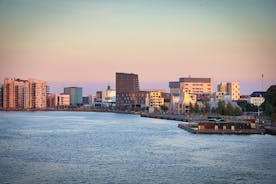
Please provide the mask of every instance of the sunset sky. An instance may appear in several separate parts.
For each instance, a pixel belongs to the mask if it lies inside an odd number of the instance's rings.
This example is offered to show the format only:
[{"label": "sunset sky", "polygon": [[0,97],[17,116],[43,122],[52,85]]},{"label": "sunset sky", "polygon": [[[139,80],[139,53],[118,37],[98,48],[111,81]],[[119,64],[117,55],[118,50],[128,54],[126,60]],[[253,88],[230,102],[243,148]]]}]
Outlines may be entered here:
[{"label": "sunset sky", "polygon": [[246,94],[260,89],[261,74],[264,74],[265,91],[271,85],[276,83],[276,0],[270,0],[197,0],[163,0],[127,0],[109,1],[101,0],[97,1],[83,0],[78,1],[72,0],[0,0],[0,76],[1,84],[5,77],[34,78],[48,81],[53,92],[57,91],[65,85],[84,85],[85,93],[91,93],[98,89],[103,90],[109,82],[114,88],[115,78],[115,72],[138,73],[142,88],[167,88],[169,81],[190,75],[194,77],[212,77],[216,83],[223,81],[240,81],[242,93]]}]

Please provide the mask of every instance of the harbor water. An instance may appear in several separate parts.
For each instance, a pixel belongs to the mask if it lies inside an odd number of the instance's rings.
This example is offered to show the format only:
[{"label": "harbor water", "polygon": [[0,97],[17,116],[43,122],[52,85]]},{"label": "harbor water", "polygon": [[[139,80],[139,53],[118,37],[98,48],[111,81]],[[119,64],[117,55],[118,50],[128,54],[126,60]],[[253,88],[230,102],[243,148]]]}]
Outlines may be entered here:
[{"label": "harbor water", "polygon": [[167,120],[144,118],[137,115],[106,113],[84,112],[0,112],[0,183],[112,183],[276,183],[276,137],[271,135],[202,135],[192,134],[176,127],[179,122]]}]

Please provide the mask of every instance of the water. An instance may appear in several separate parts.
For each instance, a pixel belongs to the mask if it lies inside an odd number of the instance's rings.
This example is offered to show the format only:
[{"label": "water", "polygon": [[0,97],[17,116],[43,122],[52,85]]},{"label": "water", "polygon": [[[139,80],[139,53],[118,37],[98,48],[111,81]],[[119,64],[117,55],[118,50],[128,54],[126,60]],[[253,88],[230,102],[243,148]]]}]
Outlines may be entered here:
[{"label": "water", "polygon": [[0,183],[276,183],[276,137],[269,135],[251,135],[247,136],[227,135],[199,135],[191,134],[177,127],[178,122],[174,121],[162,120],[145,118],[135,115],[83,112],[0,112]]}]

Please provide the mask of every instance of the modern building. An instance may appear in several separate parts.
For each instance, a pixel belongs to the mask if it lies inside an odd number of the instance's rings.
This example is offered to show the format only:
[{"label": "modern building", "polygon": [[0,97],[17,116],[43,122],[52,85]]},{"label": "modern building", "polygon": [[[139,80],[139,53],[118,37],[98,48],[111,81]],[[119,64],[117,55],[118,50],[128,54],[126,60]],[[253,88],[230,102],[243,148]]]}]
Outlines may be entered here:
[{"label": "modern building", "polygon": [[172,81],[174,82],[169,82],[170,94],[170,104],[169,111],[172,112],[178,111],[178,106],[180,91],[180,85],[179,81]]},{"label": "modern building", "polygon": [[162,97],[162,92],[160,91],[150,91],[149,94],[149,107],[152,107],[156,109],[160,109],[160,107],[164,105],[164,97]]},{"label": "modern building", "polygon": [[139,102],[139,83],[138,76],[137,74],[129,73],[118,73],[117,71],[116,76],[116,105],[119,107],[135,107],[140,106]]},{"label": "modern building", "polygon": [[234,101],[236,101],[240,99],[240,83],[238,82],[220,82],[222,83],[218,84],[217,88],[218,92],[220,92],[226,95],[229,94],[231,96],[231,100]]},{"label": "modern building", "polygon": [[47,83],[44,81],[33,79],[29,79],[30,87],[30,92],[29,90],[30,96],[31,108],[36,109],[46,109],[47,107]]},{"label": "modern building", "polygon": [[182,89],[179,96],[178,107],[176,110],[178,110],[178,114],[188,113],[190,110],[190,106],[195,106],[195,105],[197,102],[197,96],[193,93],[191,91]]},{"label": "modern building", "polygon": [[68,94],[70,97],[70,105],[73,106],[77,106],[82,105],[83,101],[82,103],[82,88],[80,87],[67,87],[65,88],[64,89],[64,94]]},{"label": "modern building", "polygon": [[108,85],[106,90],[102,91],[97,91],[96,94],[96,99],[94,103],[95,106],[98,107],[108,107],[115,106],[116,104],[116,91],[115,89],[111,89],[110,85]]},{"label": "modern building", "polygon": [[186,77],[182,78],[179,78],[179,81],[175,81],[169,82],[170,94],[171,98],[170,103],[170,111],[173,113],[183,113],[188,112],[189,108],[190,105],[194,105],[197,101],[208,101],[210,98],[213,91],[213,80],[210,78],[199,78]]},{"label": "modern building", "polygon": [[64,108],[69,106],[70,104],[70,95],[66,94],[48,94],[47,97],[47,106],[50,108],[60,108],[58,107]]},{"label": "modern building", "polygon": [[115,89],[111,89],[110,85],[108,85],[106,90],[104,91],[102,91],[102,103],[106,106],[112,106],[116,104],[116,91]]},{"label": "modern building", "polygon": [[4,84],[3,103],[4,109],[46,109],[47,105],[47,84],[45,81],[32,79],[26,80],[11,78],[7,78],[4,80]]},{"label": "modern building", "polygon": [[180,85],[180,89],[182,89],[186,91],[190,91],[192,93],[196,95],[208,94],[212,94],[213,92],[213,80],[210,78],[201,78],[183,77],[185,78],[180,78],[179,81]]}]

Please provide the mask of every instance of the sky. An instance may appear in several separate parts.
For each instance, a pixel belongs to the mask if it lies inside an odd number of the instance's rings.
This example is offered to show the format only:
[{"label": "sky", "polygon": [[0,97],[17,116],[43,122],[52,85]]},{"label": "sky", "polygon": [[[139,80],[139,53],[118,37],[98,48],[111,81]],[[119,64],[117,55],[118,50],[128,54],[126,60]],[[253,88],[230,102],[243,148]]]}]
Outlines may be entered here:
[{"label": "sky", "polygon": [[109,83],[115,88],[115,72],[138,73],[141,88],[159,88],[168,89],[168,82],[176,80],[180,77],[212,77],[216,84],[222,81],[240,81],[242,94],[249,94],[255,90],[261,90],[261,75],[264,74],[264,90],[276,83],[276,0],[178,0],[120,0],[116,1],[104,0],[46,0],[0,0],[0,81],[7,77],[44,79],[50,84],[50,92],[62,92],[64,86],[78,85],[84,88],[84,93],[88,94],[93,93],[97,90],[104,90]]}]

